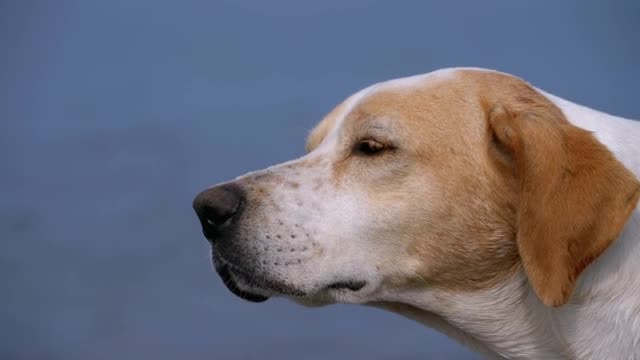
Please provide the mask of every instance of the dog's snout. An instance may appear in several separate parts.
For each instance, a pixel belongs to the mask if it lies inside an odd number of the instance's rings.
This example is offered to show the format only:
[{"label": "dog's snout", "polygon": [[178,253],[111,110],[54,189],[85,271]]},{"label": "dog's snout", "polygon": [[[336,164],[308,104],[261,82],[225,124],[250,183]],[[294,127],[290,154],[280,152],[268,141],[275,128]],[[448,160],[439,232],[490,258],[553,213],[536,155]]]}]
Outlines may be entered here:
[{"label": "dog's snout", "polygon": [[237,185],[229,184],[225,184],[208,189],[197,195],[193,202],[194,209],[202,225],[205,236],[210,237],[215,232],[229,225],[233,219],[241,210],[244,199],[242,191]]}]

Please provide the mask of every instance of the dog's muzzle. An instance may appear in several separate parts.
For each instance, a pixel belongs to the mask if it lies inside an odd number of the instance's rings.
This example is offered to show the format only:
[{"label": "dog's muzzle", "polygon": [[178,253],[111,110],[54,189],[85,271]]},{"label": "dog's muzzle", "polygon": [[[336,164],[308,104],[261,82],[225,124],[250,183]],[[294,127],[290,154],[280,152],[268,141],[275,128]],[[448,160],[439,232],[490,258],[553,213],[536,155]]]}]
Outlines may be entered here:
[{"label": "dog's muzzle", "polygon": [[244,209],[246,198],[240,186],[231,183],[213,187],[202,192],[196,196],[193,202],[193,207],[200,221],[204,235],[212,245],[212,258],[214,267],[228,289],[237,296],[252,302],[261,302],[267,300],[267,296],[253,293],[242,289],[238,281],[242,279],[244,284],[253,282],[253,277],[227,261],[221,259],[215,252],[225,248],[233,249],[235,245],[231,243],[234,239],[238,220]]}]

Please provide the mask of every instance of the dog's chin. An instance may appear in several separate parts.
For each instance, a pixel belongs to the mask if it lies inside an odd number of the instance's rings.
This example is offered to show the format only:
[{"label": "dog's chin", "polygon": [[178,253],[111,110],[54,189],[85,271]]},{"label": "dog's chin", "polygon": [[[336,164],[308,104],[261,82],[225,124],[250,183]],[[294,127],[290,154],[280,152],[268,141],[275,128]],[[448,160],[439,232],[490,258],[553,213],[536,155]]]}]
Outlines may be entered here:
[{"label": "dog's chin", "polygon": [[260,291],[251,289],[242,279],[242,275],[236,274],[229,264],[221,264],[216,266],[216,270],[225,285],[232,293],[241,298],[250,302],[259,303],[263,302],[269,299],[271,297]]},{"label": "dog's chin", "polygon": [[264,302],[272,297],[284,297],[306,306],[320,306],[343,301],[349,298],[349,294],[356,294],[368,284],[364,281],[348,280],[329,283],[312,287],[308,291],[304,291],[297,287],[268,277],[264,274],[246,270],[224,259],[219,255],[213,253],[213,266],[227,288],[235,295],[245,300],[256,303]]},{"label": "dog's chin", "polygon": [[241,298],[248,301],[257,303],[266,301],[271,297],[279,296],[288,297],[303,297],[307,295],[305,292],[291,285],[270,278],[255,272],[246,270],[214,254],[213,259],[213,263],[216,271],[223,281],[225,285],[232,293]]}]

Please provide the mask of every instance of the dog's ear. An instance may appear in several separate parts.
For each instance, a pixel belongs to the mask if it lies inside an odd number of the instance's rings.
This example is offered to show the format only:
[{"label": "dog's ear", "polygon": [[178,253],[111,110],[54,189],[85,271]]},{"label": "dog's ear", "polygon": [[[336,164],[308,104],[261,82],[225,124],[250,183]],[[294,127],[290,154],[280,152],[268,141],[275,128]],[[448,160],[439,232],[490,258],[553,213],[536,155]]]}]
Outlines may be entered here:
[{"label": "dog's ear", "polygon": [[610,151],[589,132],[571,125],[559,109],[550,103],[527,101],[523,107],[521,102],[513,112],[501,105],[493,106],[487,115],[491,150],[492,154],[510,179],[517,194],[517,246],[526,273],[533,288],[543,303],[549,306],[560,306],[568,301],[575,286],[576,279],[584,269],[606,250],[609,245],[617,238],[640,197],[640,184],[634,175],[619,162]]}]

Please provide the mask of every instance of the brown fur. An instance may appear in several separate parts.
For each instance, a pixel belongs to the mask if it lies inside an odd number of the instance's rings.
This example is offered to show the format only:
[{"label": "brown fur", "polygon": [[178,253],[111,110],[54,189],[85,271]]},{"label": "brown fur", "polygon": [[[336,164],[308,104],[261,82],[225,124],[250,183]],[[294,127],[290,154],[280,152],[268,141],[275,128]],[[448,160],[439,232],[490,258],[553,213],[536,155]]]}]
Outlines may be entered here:
[{"label": "brown fur", "polygon": [[[347,183],[364,188],[373,207],[394,212],[399,220],[392,236],[403,252],[396,259],[404,262],[408,259],[419,265],[389,278],[387,287],[405,287],[436,286],[454,290],[473,290],[491,287],[523,267],[533,288],[545,304],[555,306],[564,304],[571,294],[577,277],[618,235],[640,196],[640,186],[636,178],[600,143],[589,133],[570,124],[559,109],[524,81],[505,74],[468,70],[442,81],[431,80],[413,88],[384,88],[365,97],[345,116],[332,160],[334,184]],[[354,144],[373,134],[397,145],[397,149],[371,158],[354,155]],[[309,151],[315,149],[333,128],[345,110],[344,102],[328,115],[311,134],[307,147]]]},{"label": "brown fur", "polygon": [[500,107],[493,110],[489,120],[497,141],[507,149],[514,161],[514,177],[519,189],[517,242],[521,259],[530,282],[538,295],[545,304],[556,307],[567,302],[572,293],[578,275],[616,239],[640,196],[640,186],[634,176],[600,143],[588,132],[569,124],[559,110],[539,98],[517,113],[512,113]]}]

